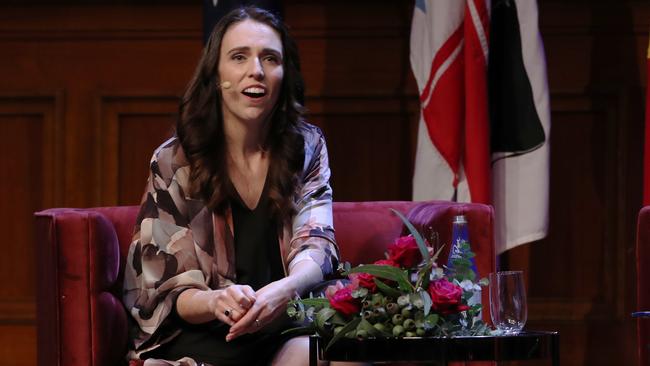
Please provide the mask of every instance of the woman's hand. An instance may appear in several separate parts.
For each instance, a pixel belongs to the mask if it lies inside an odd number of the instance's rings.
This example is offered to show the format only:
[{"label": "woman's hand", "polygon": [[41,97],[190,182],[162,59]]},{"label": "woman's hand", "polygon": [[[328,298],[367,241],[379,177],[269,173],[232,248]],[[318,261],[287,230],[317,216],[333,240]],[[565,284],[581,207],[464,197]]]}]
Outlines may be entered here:
[{"label": "woman's hand", "polygon": [[253,305],[256,301],[256,295],[254,290],[248,285],[231,285],[226,288],[214,291],[212,296],[209,301],[209,307],[213,312],[217,319],[231,326],[244,317],[247,312]]},{"label": "woman's hand", "polygon": [[304,260],[296,263],[290,267],[290,272],[289,276],[269,284],[256,292],[256,301],[243,317],[232,326],[229,333],[226,337],[226,341],[229,341],[244,334],[256,332],[276,319],[285,311],[287,303],[297,294],[301,294],[318,282],[322,281],[323,277],[320,267],[313,260]]},{"label": "woman's hand", "polygon": [[231,326],[241,319],[256,301],[256,296],[254,291],[250,286],[244,285],[232,285],[225,288],[216,290],[205,291],[194,289],[190,289],[183,291],[177,300],[177,311],[180,317],[186,321],[193,324],[198,324],[207,322],[216,319]]},{"label": "woman's hand", "polygon": [[241,319],[231,326],[229,334],[226,337],[226,341],[230,341],[244,334],[256,332],[276,319],[286,311],[287,304],[293,297],[296,292],[295,284],[289,276],[280,280],[271,283],[258,290],[255,294],[256,300]]}]

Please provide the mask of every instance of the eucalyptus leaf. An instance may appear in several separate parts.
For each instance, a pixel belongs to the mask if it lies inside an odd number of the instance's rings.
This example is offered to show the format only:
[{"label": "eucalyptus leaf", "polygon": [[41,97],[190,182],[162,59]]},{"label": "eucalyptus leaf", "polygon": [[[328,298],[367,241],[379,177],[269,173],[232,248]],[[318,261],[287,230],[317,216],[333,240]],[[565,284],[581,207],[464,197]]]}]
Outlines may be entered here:
[{"label": "eucalyptus leaf", "polygon": [[[416,290],[415,289],[415,288],[411,282],[407,280],[401,281],[403,280],[399,280],[397,281],[398,285],[398,288],[404,292],[407,293],[411,293]],[[405,270],[404,273],[404,277],[407,278],[409,272]]]},{"label": "eucalyptus leaf", "polygon": [[432,300],[429,293],[426,291],[420,291],[419,293],[424,303],[424,314],[425,316],[429,315],[432,305]]},{"label": "eucalyptus leaf", "polygon": [[346,324],[347,322],[347,321],[342,315],[337,312],[330,318],[330,322],[333,324],[341,326]]},{"label": "eucalyptus leaf", "polygon": [[378,330],[369,322],[365,319],[362,319],[357,327],[357,330],[362,330],[366,331],[368,335],[376,336],[380,334],[379,330]]},{"label": "eucalyptus leaf", "polygon": [[354,298],[360,298],[365,297],[368,293],[368,289],[363,287],[359,287],[359,288],[353,291],[352,290],[351,296]]},{"label": "eucalyptus leaf", "polygon": [[310,326],[305,326],[303,327],[297,327],[284,330],[281,334],[282,335],[290,335],[291,337],[305,335],[311,335],[315,333],[314,327]]},{"label": "eucalyptus leaf", "polygon": [[351,268],[351,264],[348,262],[344,262],[343,267],[346,272],[350,270]]},{"label": "eucalyptus leaf", "polygon": [[408,272],[399,268],[387,265],[381,265],[369,264],[367,265],[361,265],[351,269],[348,273],[368,273],[377,277],[392,280],[397,282],[399,288],[405,291],[412,292],[413,290],[413,285],[409,281],[408,276]]},{"label": "eucalyptus leaf", "polygon": [[355,317],[355,318],[345,325],[341,331],[334,336],[332,338],[327,345],[325,349],[325,351],[329,350],[330,347],[337,341],[341,338],[345,336],[349,331],[355,330],[359,323],[361,322],[362,318],[358,317]]},{"label": "eucalyptus leaf", "polygon": [[296,300],[296,302],[305,306],[330,307],[329,299],[325,298],[306,298],[304,299]]},{"label": "eucalyptus leaf", "polygon": [[430,259],[423,267],[419,269],[418,273],[418,277],[416,285],[416,289],[427,288],[429,284],[431,272],[434,264],[433,259]]},{"label": "eucalyptus leaf", "polygon": [[424,320],[426,324],[430,326],[434,326],[438,323],[439,319],[439,315],[434,313],[430,313],[432,314],[426,315]]},{"label": "eucalyptus leaf", "polygon": [[293,317],[297,315],[298,311],[296,307],[294,306],[288,306],[287,309],[287,314],[289,317]]},{"label": "eucalyptus leaf", "polygon": [[399,297],[402,293],[399,291],[387,285],[380,280],[376,278],[375,277],[374,281],[380,291],[389,296],[395,297]]},{"label": "eucalyptus leaf", "polygon": [[315,326],[320,329],[326,328],[325,327],[325,323],[336,314],[336,310],[335,310],[331,308],[323,308],[316,314],[315,321]]},{"label": "eucalyptus leaf", "polygon": [[396,210],[391,208],[390,210],[394,212],[402,221],[406,227],[407,227],[411,234],[414,238],[417,244],[422,255],[422,258],[428,261],[430,257],[427,247],[424,240],[421,235],[410,222],[403,214]]},{"label": "eucalyptus leaf", "polygon": [[446,245],[441,245],[439,249],[435,252],[433,256],[430,260],[432,262],[436,262],[438,258],[445,246]]},{"label": "eucalyptus leaf", "polygon": [[420,294],[421,293],[413,293],[409,295],[410,304],[419,309],[422,309],[423,307],[423,302],[424,302]]}]

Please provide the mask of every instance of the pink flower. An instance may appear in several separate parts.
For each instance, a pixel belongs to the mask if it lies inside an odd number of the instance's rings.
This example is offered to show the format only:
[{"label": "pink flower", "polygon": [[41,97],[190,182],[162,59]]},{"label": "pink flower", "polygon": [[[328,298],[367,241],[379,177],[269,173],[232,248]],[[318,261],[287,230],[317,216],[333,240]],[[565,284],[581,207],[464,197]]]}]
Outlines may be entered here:
[{"label": "pink flower", "polygon": [[399,264],[403,268],[412,268],[422,261],[423,259],[416,242],[414,238],[410,236],[399,237],[395,242],[388,246],[389,259]]},{"label": "pink flower", "polygon": [[329,290],[334,286],[330,286],[326,291],[326,295],[329,301],[332,308],[346,316],[349,316],[359,312],[360,308],[360,300],[352,297],[352,292],[353,290],[351,286],[348,286],[340,288],[334,292]]},{"label": "pink flower", "polygon": [[375,276],[367,273],[353,273],[349,275],[349,276],[353,283],[357,283],[357,285],[363,287],[367,289],[372,293],[376,292],[377,286],[374,280]]},{"label": "pink flower", "polygon": [[432,301],[432,309],[440,314],[445,315],[461,312],[470,309],[467,305],[462,304],[461,300],[462,292],[462,288],[454,284],[443,278],[430,283],[428,290]]}]

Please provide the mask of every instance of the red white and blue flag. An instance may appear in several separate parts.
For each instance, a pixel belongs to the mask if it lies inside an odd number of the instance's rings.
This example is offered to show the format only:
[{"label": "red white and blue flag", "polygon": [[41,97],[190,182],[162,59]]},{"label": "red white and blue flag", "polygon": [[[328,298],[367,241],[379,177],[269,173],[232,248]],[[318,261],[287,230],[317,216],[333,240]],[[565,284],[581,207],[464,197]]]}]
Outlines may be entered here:
[{"label": "red white and blue flag", "polygon": [[411,33],[411,65],[420,90],[421,112],[413,187],[414,200],[437,199],[494,204],[496,217],[497,251],[502,252],[520,244],[543,238],[547,231],[548,199],[548,172],[550,120],[545,60],[537,22],[537,6],[534,0],[482,0],[416,0]]}]

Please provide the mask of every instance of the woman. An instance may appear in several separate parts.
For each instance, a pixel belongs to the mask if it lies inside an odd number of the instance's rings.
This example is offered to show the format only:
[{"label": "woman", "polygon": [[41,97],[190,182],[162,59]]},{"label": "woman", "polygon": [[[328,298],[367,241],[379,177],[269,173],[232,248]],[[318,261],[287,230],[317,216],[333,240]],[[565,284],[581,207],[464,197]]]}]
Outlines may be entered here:
[{"label": "woman", "polygon": [[279,334],[286,325],[285,312],[287,302],[330,275],[337,266],[338,256],[332,225],[330,174],[325,143],[320,130],[302,120],[302,106],[296,101],[302,84],[296,47],[282,24],[271,13],[249,6],[231,12],[217,24],[205,48],[197,69],[183,97],[175,136],[160,146],[152,156],[150,178],[126,264],[124,301],[134,320],[131,359],[181,360],[177,363],[149,360],[144,364],[192,364],[237,365],[269,364],[286,365],[307,363],[307,342],[304,337],[287,340]]}]

